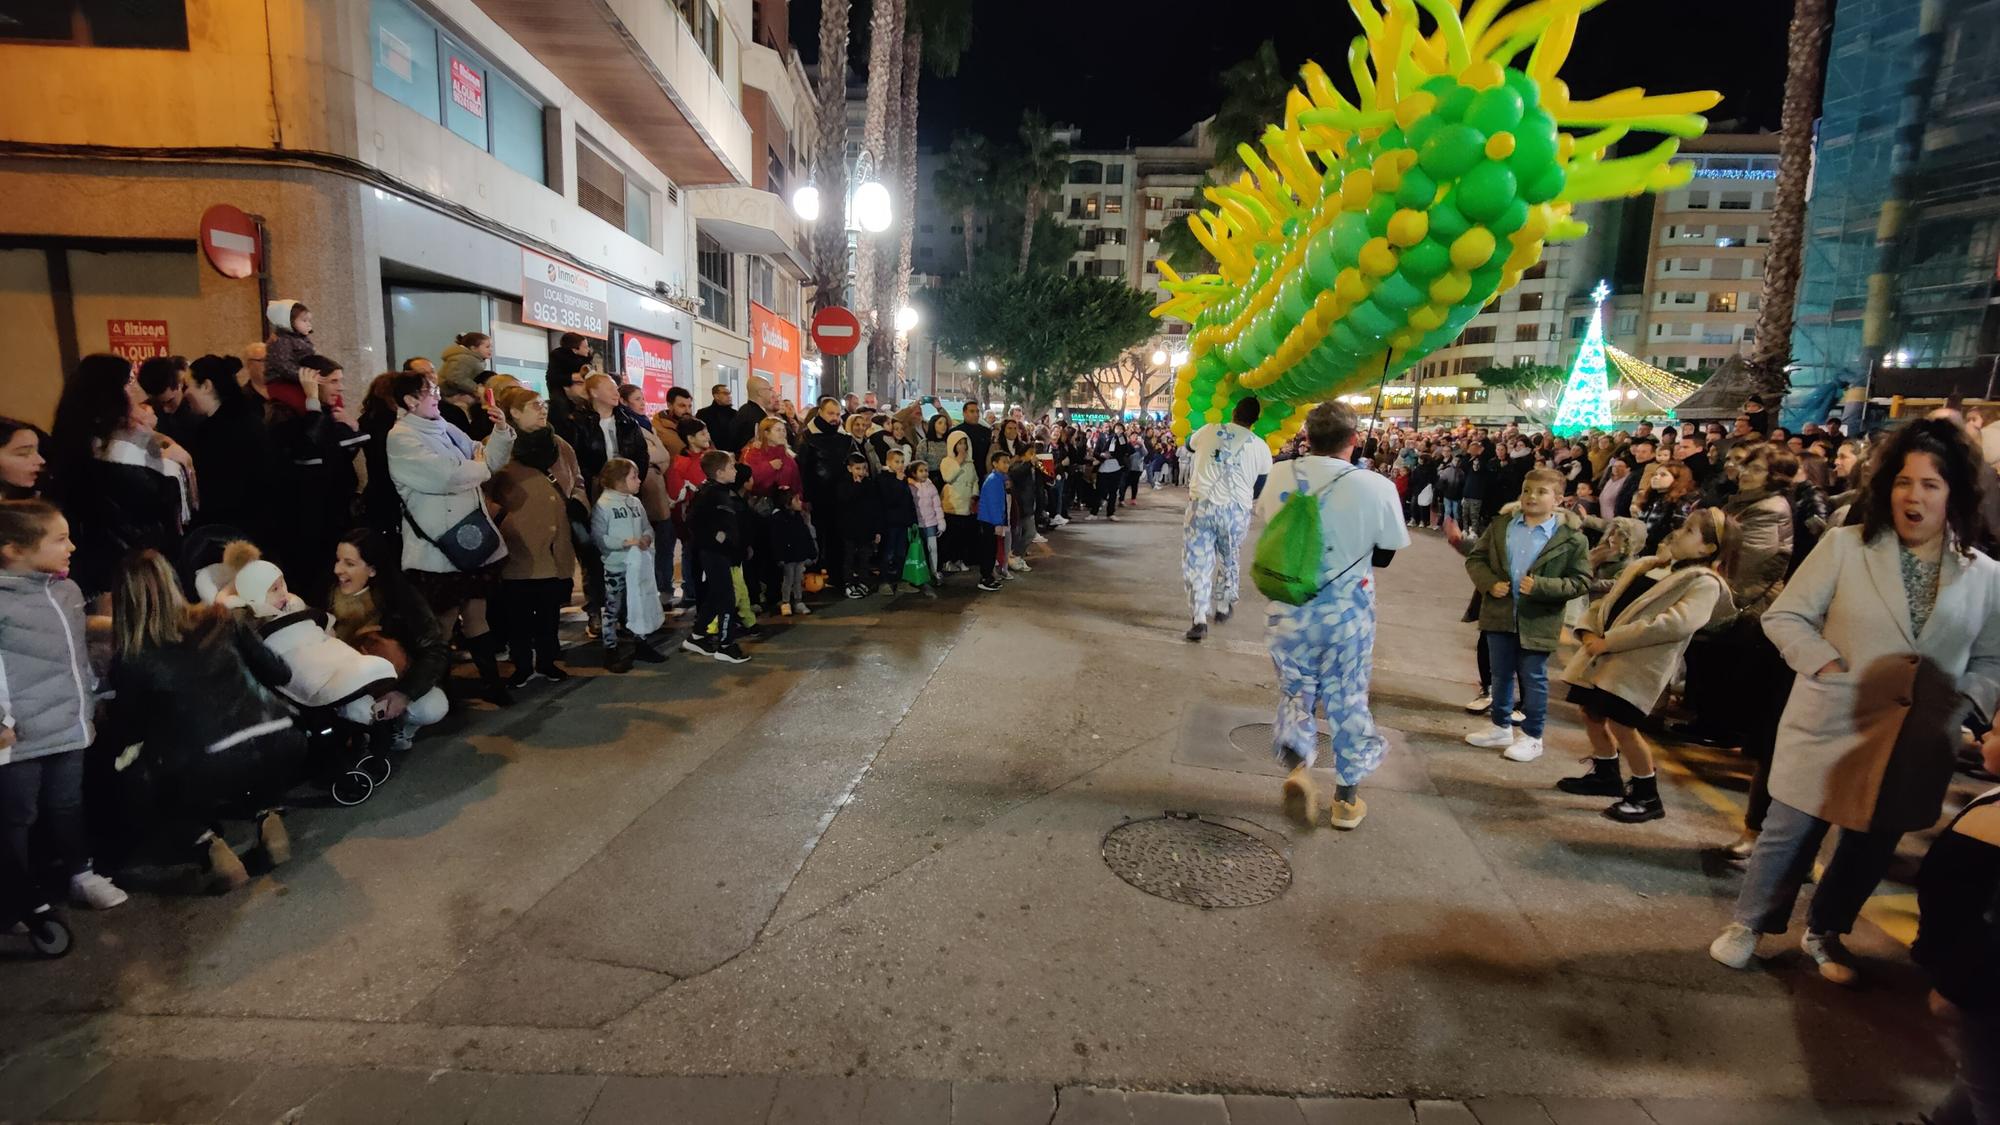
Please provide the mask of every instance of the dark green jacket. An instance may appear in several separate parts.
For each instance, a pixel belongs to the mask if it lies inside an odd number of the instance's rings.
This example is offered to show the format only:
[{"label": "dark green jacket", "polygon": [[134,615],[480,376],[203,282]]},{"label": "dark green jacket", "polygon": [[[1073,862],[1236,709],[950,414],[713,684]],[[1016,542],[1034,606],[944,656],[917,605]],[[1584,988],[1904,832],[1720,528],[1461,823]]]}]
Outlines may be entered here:
[{"label": "dark green jacket", "polygon": [[1466,569],[1481,594],[1479,624],[1481,631],[1517,633],[1523,649],[1550,653],[1558,648],[1565,604],[1587,592],[1590,575],[1587,541],[1578,528],[1578,516],[1565,510],[1556,512],[1558,527],[1528,571],[1534,579],[1532,592],[1520,596],[1518,616],[1515,596],[1492,597],[1491,587],[1510,578],[1506,538],[1517,508],[1509,504],[1489,525],[1467,555]]}]

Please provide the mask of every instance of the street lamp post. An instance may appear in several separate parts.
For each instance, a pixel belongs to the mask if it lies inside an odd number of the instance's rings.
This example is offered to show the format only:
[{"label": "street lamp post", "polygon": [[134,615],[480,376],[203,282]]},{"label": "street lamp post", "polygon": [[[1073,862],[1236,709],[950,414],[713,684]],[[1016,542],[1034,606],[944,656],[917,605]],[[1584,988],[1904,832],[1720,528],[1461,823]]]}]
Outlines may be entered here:
[{"label": "street lamp post", "polygon": [[[878,234],[888,229],[894,218],[889,190],[875,178],[875,157],[864,147],[855,158],[847,179],[848,193],[842,201],[841,219],[846,233],[845,266],[843,275],[842,304],[852,310],[854,303],[854,287],[860,233]],[[821,203],[817,186],[810,180],[794,194],[792,202],[795,213],[802,221],[815,222],[820,217]],[[833,364],[822,372],[821,395],[841,394],[841,381]],[[855,355],[865,358],[867,343],[864,335],[861,346],[848,360],[850,377]]]}]

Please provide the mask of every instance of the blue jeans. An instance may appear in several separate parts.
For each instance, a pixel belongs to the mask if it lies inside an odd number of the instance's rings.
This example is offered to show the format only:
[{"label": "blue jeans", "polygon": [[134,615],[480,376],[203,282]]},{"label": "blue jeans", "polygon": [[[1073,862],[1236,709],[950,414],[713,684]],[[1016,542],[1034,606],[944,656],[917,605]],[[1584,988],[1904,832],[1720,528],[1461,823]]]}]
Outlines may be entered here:
[{"label": "blue jeans", "polygon": [[[1782,933],[1788,928],[1795,901],[1830,828],[1828,822],[1774,799],[1754,848],[1735,908],[1735,920],[1759,933]],[[1851,931],[1861,909],[1886,874],[1902,833],[1860,832],[1842,828],[1833,857],[1824,870],[1808,912],[1807,929],[1821,934],[1845,934]]]},{"label": "blue jeans", "polygon": [[1957,1031],[1959,1069],[1957,1082],[1947,1098],[1932,1114],[1932,1125],[2000,1125],[2000,1015],[1992,1012],[1964,1013]]},{"label": "blue jeans", "polygon": [[1456,522],[1460,522],[1460,516],[1461,500],[1446,498],[1441,501],[1442,505],[1443,518]]},{"label": "blue jeans", "polygon": [[1547,665],[1550,653],[1523,649],[1516,633],[1487,631],[1483,633],[1492,671],[1491,719],[1496,727],[1510,728],[1517,678],[1521,688],[1520,709],[1525,717],[1521,728],[1529,738],[1539,739],[1543,736],[1548,698]]}]

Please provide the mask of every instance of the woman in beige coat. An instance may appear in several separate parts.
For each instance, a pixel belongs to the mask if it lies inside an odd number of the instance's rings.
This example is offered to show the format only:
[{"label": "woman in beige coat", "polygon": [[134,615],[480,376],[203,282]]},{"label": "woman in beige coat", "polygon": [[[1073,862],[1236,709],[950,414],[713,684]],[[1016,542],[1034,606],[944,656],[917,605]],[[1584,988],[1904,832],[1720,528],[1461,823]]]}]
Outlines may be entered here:
[{"label": "woman in beige coat", "polygon": [[[1733,520],[1719,509],[1701,509],[1662,541],[1660,555],[1630,562],[1605,596],[1592,604],[1576,631],[1580,646],[1561,677],[1572,686],[1568,698],[1582,708],[1593,755],[1590,773],[1558,782],[1557,789],[1574,795],[1623,797],[1604,811],[1604,816],[1623,823],[1639,823],[1664,817],[1651,748],[1639,731],[1673,677],[1692,637],[1730,604],[1730,590],[1717,570],[1729,567],[1739,532]],[[1620,757],[1632,769],[1629,788],[1620,778]]]},{"label": "woman in beige coat", "polygon": [[500,507],[499,530],[508,551],[500,566],[501,590],[507,605],[506,623],[513,670],[507,684],[517,690],[538,677],[559,683],[570,675],[559,666],[558,617],[571,596],[576,563],[572,541],[570,504],[582,511],[585,492],[574,449],[551,429],[546,405],[534,391],[518,387],[504,392],[498,403],[518,435],[515,456],[487,483],[488,496]]},{"label": "woman in beige coat", "polygon": [[2000,564],[1969,547],[1980,532],[1981,466],[1976,452],[1957,423],[1942,419],[1910,422],[1892,438],[1866,483],[1862,524],[1829,531],[1763,617],[1764,630],[1797,676],[1780,724],[1770,776],[1771,809],[1753,849],[1733,921],[1710,947],[1711,957],[1735,969],[1750,966],[1761,934],[1786,930],[1796,897],[1830,827],[1840,828],[1839,842],[1811,903],[1803,947],[1827,980],[1849,984],[1858,974],[1841,942],[1887,869],[1902,834],[1935,824],[1951,778],[1968,705],[1990,715],[2000,692]]}]

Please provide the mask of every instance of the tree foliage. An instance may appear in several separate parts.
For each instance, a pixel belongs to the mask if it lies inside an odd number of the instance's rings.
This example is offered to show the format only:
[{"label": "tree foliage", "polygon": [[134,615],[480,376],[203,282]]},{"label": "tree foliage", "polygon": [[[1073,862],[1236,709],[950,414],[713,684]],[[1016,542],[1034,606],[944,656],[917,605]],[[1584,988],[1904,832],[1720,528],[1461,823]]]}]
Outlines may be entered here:
[{"label": "tree foliage", "polygon": [[1067,181],[1069,172],[1069,149],[1040,114],[1032,110],[1025,113],[1018,130],[1020,149],[1001,164],[1021,200],[1023,212],[1028,218],[1019,228],[1022,236],[1017,267],[1018,272],[1028,273],[1031,263],[1032,238],[1040,236],[1041,228],[1034,220],[1040,216],[1045,201],[1050,193],[1060,191]]},{"label": "tree foliage", "polygon": [[939,291],[932,320],[940,347],[953,356],[997,358],[1003,369],[994,377],[1010,398],[1037,413],[1051,406],[1082,377],[1116,361],[1122,353],[1147,339],[1155,329],[1147,296],[1117,280],[1034,271],[1022,275],[996,271],[956,279]]},{"label": "tree foliage", "polygon": [[1526,390],[1565,382],[1568,374],[1565,368],[1553,365],[1527,365],[1490,366],[1477,371],[1476,376],[1483,385],[1491,389]]}]

